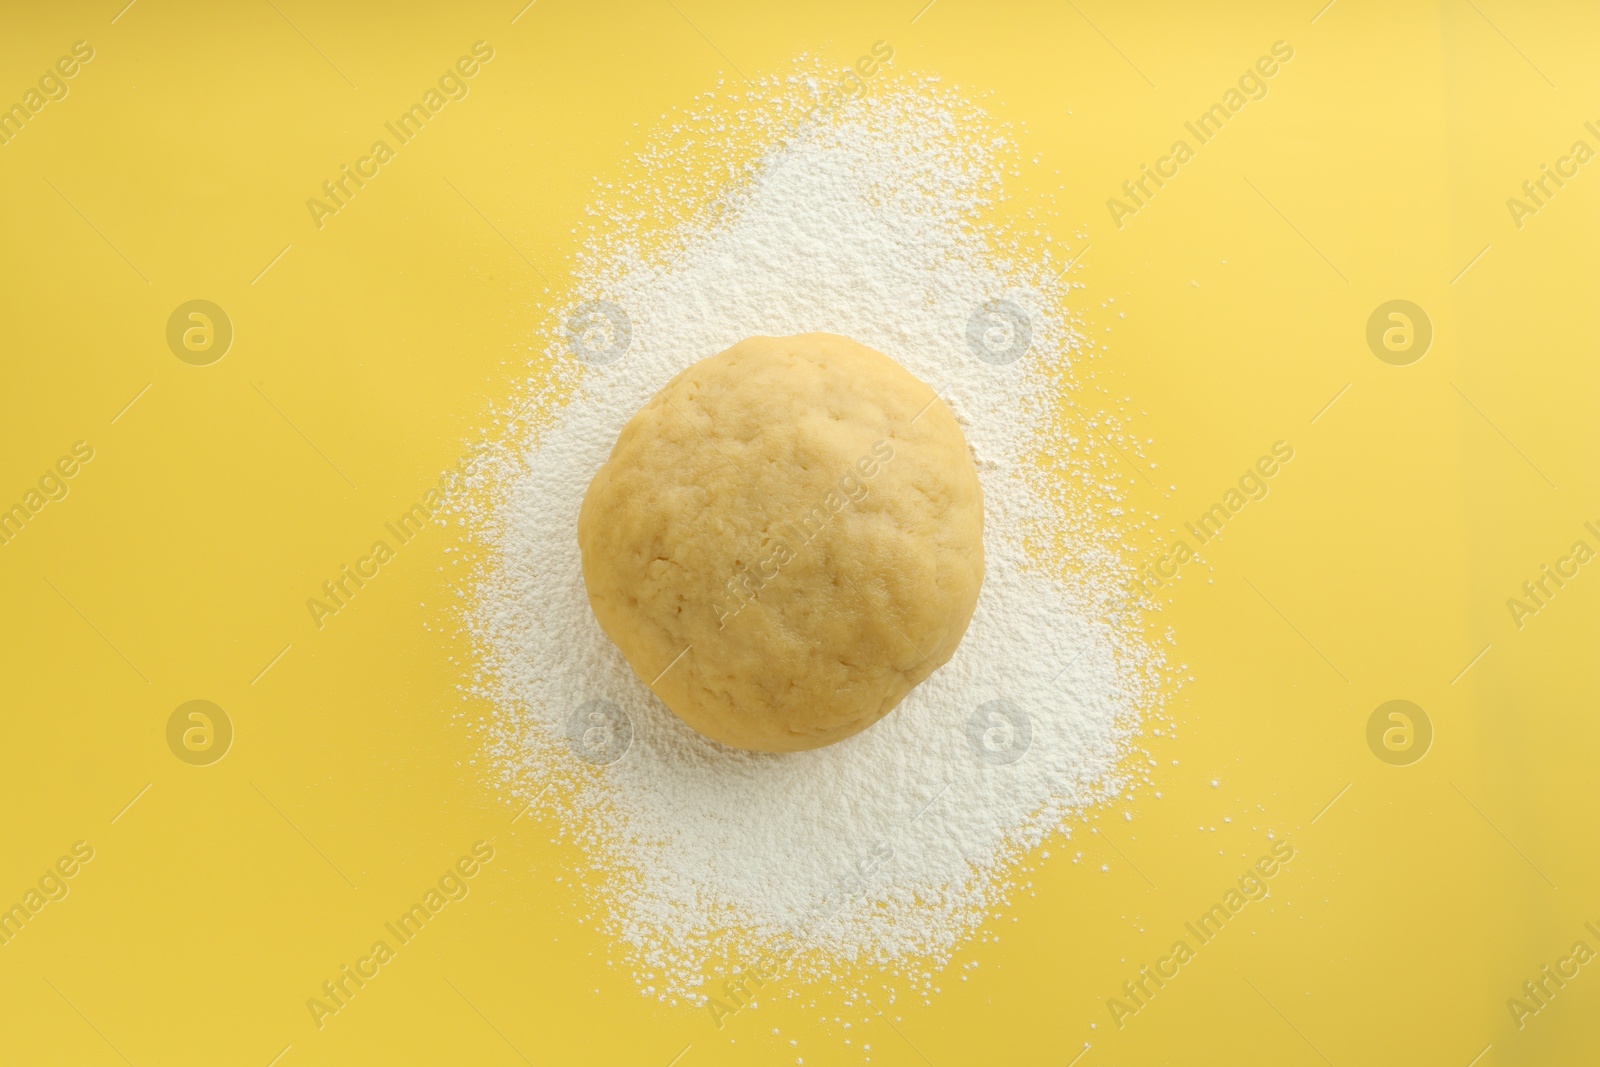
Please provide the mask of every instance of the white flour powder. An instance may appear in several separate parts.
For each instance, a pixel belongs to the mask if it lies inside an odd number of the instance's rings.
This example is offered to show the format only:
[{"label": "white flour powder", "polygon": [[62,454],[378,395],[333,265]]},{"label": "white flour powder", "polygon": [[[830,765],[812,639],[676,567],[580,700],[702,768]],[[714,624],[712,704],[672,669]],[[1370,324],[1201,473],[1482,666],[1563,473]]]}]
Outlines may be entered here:
[{"label": "white flour powder", "polygon": [[[1048,254],[1024,254],[987,218],[1014,163],[1007,139],[981,110],[931,81],[874,84],[872,94],[818,109],[817,81],[798,75],[734,96],[708,95],[666,121],[618,191],[603,185],[576,269],[578,292],[543,329],[519,416],[504,420],[464,507],[485,552],[468,611],[483,663],[478,689],[497,709],[484,728],[498,785],[518,806],[534,799],[587,849],[600,891],[599,920],[618,938],[646,993],[701,1002],[703,975],[730,960],[814,976],[848,961],[926,977],[999,905],[1018,861],[1081,810],[1122,792],[1134,777],[1128,746],[1156,698],[1159,658],[1116,593],[1128,571],[1119,551],[1117,496],[1084,435],[1095,423],[1073,406],[1080,342]],[[870,730],[820,751],[778,755],[735,752],[695,735],[656,700],[597,626],[585,598],[575,527],[581,496],[627,419],[679,370],[748,336],[839,332],[890,355],[943,393],[973,448],[986,500],[986,576],[972,623],[955,657]],[[587,753],[569,739],[569,716],[597,699],[621,709],[585,719]]]}]

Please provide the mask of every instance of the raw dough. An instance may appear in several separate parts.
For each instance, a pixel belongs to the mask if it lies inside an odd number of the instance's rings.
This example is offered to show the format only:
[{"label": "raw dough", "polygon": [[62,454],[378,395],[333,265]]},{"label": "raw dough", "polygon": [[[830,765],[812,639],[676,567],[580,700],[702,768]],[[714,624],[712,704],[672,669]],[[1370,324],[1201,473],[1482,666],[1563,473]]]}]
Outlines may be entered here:
[{"label": "raw dough", "polygon": [[844,337],[817,333],[781,338],[753,337],[677,375],[628,422],[585,495],[577,525],[584,579],[594,615],[637,674],[676,714],[697,731],[732,747],[793,752],[828,745],[869,727],[893,709],[911,689],[951,657],[970,621],[983,576],[981,491],[969,449],[952,413],[930,388],[888,357]]}]

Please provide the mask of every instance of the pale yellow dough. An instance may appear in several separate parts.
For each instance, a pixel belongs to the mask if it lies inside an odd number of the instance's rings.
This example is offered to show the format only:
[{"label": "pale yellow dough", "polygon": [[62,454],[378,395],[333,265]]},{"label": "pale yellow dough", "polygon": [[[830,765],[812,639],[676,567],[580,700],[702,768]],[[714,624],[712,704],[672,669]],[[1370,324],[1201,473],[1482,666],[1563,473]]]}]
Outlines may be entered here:
[{"label": "pale yellow dough", "polygon": [[968,446],[951,412],[932,390],[890,358],[846,338],[826,333],[779,338],[753,337],[695,364],[674,378],[628,422],[585,495],[577,525],[584,579],[594,614],[639,677],[690,727],[729,746],[766,751],[799,751],[837,742],[874,724],[953,654],[970,621],[983,576],[981,490]]}]

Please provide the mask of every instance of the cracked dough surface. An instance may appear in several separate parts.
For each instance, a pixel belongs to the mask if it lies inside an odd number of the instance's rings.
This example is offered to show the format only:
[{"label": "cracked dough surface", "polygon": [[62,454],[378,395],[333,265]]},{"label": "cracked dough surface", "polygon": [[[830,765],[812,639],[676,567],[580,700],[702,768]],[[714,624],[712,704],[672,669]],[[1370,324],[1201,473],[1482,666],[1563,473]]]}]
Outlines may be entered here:
[{"label": "cracked dough surface", "polygon": [[631,418],[585,494],[577,524],[584,580],[594,615],[640,678],[690,727],[729,746],[766,751],[793,751],[829,745],[873,725],[953,654],[971,618],[983,576],[981,491],[969,449],[951,412],[932,390],[893,360],[847,338],[826,333],[779,338],[753,337],[685,369]]}]

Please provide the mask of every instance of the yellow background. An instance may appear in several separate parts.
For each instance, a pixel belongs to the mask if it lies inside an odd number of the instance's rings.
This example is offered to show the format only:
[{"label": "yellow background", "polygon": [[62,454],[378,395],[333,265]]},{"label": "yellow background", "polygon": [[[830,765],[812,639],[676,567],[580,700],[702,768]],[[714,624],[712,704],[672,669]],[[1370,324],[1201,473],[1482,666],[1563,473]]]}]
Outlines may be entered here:
[{"label": "yellow background", "polygon": [[[1600,163],[1590,163],[1519,230],[1504,203],[1600,119],[1595,9],[1473,0],[1426,4],[1068,4],[736,5],[684,0],[602,8],[556,1],[388,6],[110,0],[96,5],[10,5],[0,39],[0,103],[19,98],[78,39],[96,55],[1,153],[0,507],[16,502],[79,439],[96,455],[0,554],[3,605],[0,904],[17,900],[78,839],[96,855],[0,954],[0,1062],[84,1064],[615,1063],[860,1063],[865,1040],[874,1064],[1065,1063],[1135,1063],[1530,1064],[1587,1062],[1600,1038],[1600,967],[1588,966],[1519,1030],[1505,1004],[1600,919],[1594,780],[1600,567],[1590,564],[1519,630],[1504,603],[1600,519],[1594,344]],[[319,631],[304,604],[486,430],[491,405],[513,394],[533,325],[567,293],[592,178],[607,179],[661,114],[727,77],[776,71],[805,50],[843,67],[881,38],[896,49],[892,66],[987,91],[1031,159],[1011,188],[1021,206],[1055,195],[1057,238],[1077,252],[1086,329],[1108,346],[1095,374],[1128,397],[1151,470],[1124,467],[1133,506],[1152,520],[1147,553],[1219,498],[1276,439],[1296,456],[1160,598],[1187,681],[1169,705],[1178,736],[1148,739],[1157,783],[1061,847],[998,924],[1003,940],[961,954],[929,1007],[906,995],[882,1023],[844,1030],[777,996],[715,1028],[707,1013],[644,999],[583,916],[591,910],[549,825],[500,806],[480,781],[466,644],[451,630],[459,530],[432,526]],[[1266,850],[1269,829],[1298,850],[1256,902],[1119,1031],[1105,1004]],[[316,229],[304,203],[478,39],[496,58],[343,212]],[[320,1031],[304,1003],[478,839],[497,851],[454,903]],[[1296,51],[1256,100],[1119,231],[1104,204],[1279,39]],[[1368,714],[1394,697],[1419,703],[1435,726],[1432,750],[1413,766],[1386,766],[1365,744]],[[1395,297],[1422,305],[1436,332],[1430,352],[1409,367],[1380,363],[1363,340],[1369,313]],[[167,716],[196,697],[224,707],[237,735],[221,763],[188,767],[166,747]],[[236,337],[220,363],[190,367],[166,348],[168,314],[197,297],[224,307]]]}]

